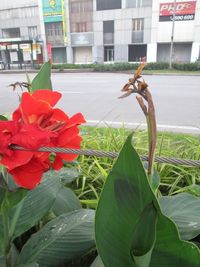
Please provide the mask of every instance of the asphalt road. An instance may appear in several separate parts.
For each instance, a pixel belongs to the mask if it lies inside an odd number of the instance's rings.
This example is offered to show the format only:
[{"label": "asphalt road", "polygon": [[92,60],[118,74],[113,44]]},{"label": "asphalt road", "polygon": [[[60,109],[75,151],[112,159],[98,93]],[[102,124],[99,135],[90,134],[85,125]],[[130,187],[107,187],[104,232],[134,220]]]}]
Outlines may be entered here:
[{"label": "asphalt road", "polygon": [[[121,94],[120,90],[130,77],[130,74],[108,73],[52,73],[52,79],[54,90],[60,91],[63,95],[62,99],[57,106],[63,109],[68,115],[72,115],[77,112],[82,112],[89,124],[98,125],[103,125],[108,124],[114,127],[117,127],[124,124],[129,127],[145,127],[145,118],[133,95],[123,99],[117,99]],[[158,129],[177,132],[184,132],[200,134],[200,76],[174,76],[151,75],[143,77],[148,84],[153,96],[156,109]],[[12,89],[6,86],[9,84],[18,81],[26,81],[26,74],[0,74],[0,84],[1,88],[0,101],[0,114],[13,111],[18,106],[18,93],[20,93],[20,89],[13,93]]]}]

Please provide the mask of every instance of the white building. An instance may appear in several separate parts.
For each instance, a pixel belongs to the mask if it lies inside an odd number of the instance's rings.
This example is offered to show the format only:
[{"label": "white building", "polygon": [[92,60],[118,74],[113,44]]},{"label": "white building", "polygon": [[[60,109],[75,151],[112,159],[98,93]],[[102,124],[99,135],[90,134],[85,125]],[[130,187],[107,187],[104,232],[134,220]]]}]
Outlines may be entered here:
[{"label": "white building", "polygon": [[[57,0],[53,1],[45,0],[17,0],[12,3],[10,1],[0,0],[0,48],[8,42],[7,38],[11,38],[10,42],[14,42],[16,38],[21,38],[21,41],[31,40],[30,44],[39,43],[45,56],[46,42],[48,45],[48,54],[52,59],[54,63],[91,63],[95,62],[99,63],[110,62],[137,62],[145,58],[149,62],[169,62],[170,46],[172,35],[173,20],[174,20],[173,47],[173,61],[178,62],[194,62],[200,58],[200,0],[177,0],[174,10],[174,0]],[[6,58],[2,54],[13,52],[7,47],[3,46],[4,52],[1,51],[1,59]],[[31,52],[31,59],[35,58],[33,46]],[[19,43],[18,49],[23,48],[23,43]],[[28,55],[23,51],[24,55],[28,60]]]}]

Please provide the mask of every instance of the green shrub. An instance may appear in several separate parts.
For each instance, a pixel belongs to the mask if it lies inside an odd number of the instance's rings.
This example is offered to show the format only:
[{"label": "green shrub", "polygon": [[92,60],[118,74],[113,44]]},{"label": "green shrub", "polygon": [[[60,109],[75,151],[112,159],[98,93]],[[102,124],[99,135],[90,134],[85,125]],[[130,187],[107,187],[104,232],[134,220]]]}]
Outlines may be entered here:
[{"label": "green shrub", "polygon": [[145,67],[146,70],[155,70],[168,69],[169,67],[169,63],[165,62],[149,62],[151,63],[147,63],[147,65]]},{"label": "green shrub", "polygon": [[200,70],[200,62],[195,62],[193,63],[173,63],[172,66],[173,68],[179,70],[192,71],[196,71]]}]

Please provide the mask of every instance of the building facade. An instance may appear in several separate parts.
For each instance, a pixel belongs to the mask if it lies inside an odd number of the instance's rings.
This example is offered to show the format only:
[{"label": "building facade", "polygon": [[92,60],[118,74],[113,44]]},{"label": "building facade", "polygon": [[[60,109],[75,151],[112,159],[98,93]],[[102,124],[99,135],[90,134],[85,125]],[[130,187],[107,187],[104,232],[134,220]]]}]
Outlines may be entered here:
[{"label": "building facade", "polygon": [[139,62],[142,60],[149,62],[169,62],[171,42],[173,38],[173,47],[172,60],[176,62],[194,62],[200,58],[200,0],[177,0],[174,8],[174,0],[17,0],[12,4],[5,0],[0,0],[0,60],[7,63],[26,62],[32,63],[50,58],[53,63],[73,63],[82,64],[95,63],[122,62]]},{"label": "building facade", "polygon": [[17,65],[21,67],[26,64],[28,65],[32,65],[34,61],[37,62],[42,62],[42,50],[41,23],[39,17],[38,0],[18,0],[14,2],[13,1],[1,0],[0,3],[0,59],[9,69],[11,65]]}]

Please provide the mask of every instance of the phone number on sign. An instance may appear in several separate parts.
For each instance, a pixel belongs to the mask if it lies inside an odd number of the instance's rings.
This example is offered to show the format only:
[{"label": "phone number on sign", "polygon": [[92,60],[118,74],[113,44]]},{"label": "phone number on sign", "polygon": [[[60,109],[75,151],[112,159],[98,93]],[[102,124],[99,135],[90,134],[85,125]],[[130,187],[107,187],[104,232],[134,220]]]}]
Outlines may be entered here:
[{"label": "phone number on sign", "polygon": [[[176,15],[175,17],[175,21],[192,20],[194,20],[194,15]],[[173,20],[173,16],[170,16],[170,20]]]}]

